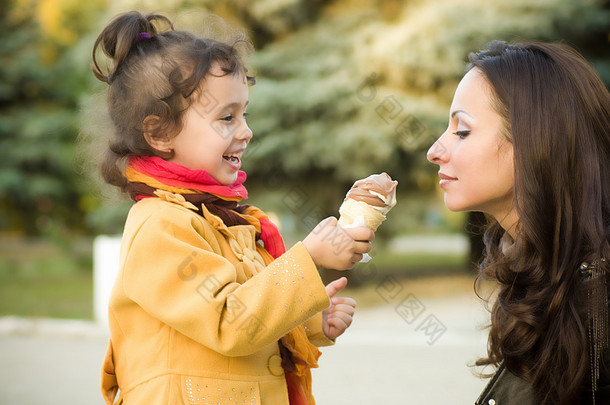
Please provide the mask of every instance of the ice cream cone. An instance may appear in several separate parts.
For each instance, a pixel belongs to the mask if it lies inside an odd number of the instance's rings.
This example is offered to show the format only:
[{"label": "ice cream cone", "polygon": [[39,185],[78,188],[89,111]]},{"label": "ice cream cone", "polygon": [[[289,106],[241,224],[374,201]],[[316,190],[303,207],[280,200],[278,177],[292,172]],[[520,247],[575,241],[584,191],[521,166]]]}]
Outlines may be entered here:
[{"label": "ice cream cone", "polygon": [[351,225],[357,216],[362,216],[366,222],[366,226],[375,231],[376,231],[380,224],[386,219],[385,215],[379,212],[376,208],[361,201],[357,201],[352,199],[346,199],[339,208],[340,218],[337,224],[343,227]]},{"label": "ice cream cone", "polygon": [[340,216],[338,224],[344,227],[352,224],[356,217],[361,216],[365,219],[366,226],[375,231],[386,218],[386,215],[389,211],[396,203],[396,189],[398,182],[393,180],[385,173],[380,173],[357,181],[348,192],[344,201],[339,209]]}]

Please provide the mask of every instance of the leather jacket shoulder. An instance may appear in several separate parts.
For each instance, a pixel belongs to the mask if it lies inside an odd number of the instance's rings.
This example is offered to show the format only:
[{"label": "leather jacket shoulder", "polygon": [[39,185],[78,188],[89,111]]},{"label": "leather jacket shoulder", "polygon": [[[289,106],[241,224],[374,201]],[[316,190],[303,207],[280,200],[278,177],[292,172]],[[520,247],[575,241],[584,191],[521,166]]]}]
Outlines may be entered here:
[{"label": "leather jacket shoulder", "polygon": [[515,376],[507,370],[502,363],[500,367],[496,372],[475,403],[475,405],[510,405],[514,404],[523,405],[535,405],[533,393],[529,384],[525,381]]},{"label": "leather jacket shoulder", "polygon": [[[502,364],[499,368],[481,394],[474,405],[535,405],[536,403],[530,384],[512,374]],[[600,365],[600,378],[597,383],[594,401],[591,394],[592,390],[591,385],[590,376],[585,378],[586,383],[582,393],[579,405],[610,405],[610,350],[607,350]]]}]

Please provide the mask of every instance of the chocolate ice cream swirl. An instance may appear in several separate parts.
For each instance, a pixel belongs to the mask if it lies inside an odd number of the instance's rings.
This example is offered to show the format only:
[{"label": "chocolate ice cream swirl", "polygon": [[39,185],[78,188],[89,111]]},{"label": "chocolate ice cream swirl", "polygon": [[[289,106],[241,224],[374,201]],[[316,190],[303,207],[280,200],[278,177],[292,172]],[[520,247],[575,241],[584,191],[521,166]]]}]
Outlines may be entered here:
[{"label": "chocolate ice cream swirl", "polygon": [[[384,172],[380,174],[375,174],[363,179],[356,181],[352,187],[348,192],[345,199],[351,199],[363,202],[369,205],[377,207],[384,207],[388,205],[394,205],[396,200],[395,195],[398,182],[397,181],[393,181],[387,173]],[[385,197],[385,201],[380,197],[381,196]]]}]

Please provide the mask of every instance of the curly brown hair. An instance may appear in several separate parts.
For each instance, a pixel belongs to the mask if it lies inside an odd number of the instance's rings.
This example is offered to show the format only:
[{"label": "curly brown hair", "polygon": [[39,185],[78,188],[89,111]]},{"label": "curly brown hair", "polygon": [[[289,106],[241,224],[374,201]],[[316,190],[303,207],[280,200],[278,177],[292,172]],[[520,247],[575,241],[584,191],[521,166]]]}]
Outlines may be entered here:
[{"label": "curly brown hair", "polygon": [[[246,75],[247,71],[242,59],[251,51],[252,45],[243,33],[239,32],[226,42],[197,36],[190,32],[175,30],[172,23],[167,17],[157,14],[143,14],[134,10],[117,16],[102,30],[93,47],[91,68],[96,78],[108,84],[107,101],[110,117],[114,126],[113,134],[100,165],[101,174],[106,182],[124,189],[127,183],[123,171],[129,156],[159,156],[166,159],[171,157],[171,152],[158,151],[150,146],[144,135],[144,129],[153,137],[171,138],[180,132],[185,111],[197,97],[201,82],[215,64],[220,66],[224,74],[245,74],[249,84],[254,84],[254,77]],[[110,67],[102,68],[98,60],[100,51],[112,61]],[[154,124],[144,127],[146,118],[155,117]]]},{"label": "curly brown hair", "polygon": [[591,287],[579,275],[579,265],[584,261],[599,263],[606,275],[609,266],[602,259],[610,256],[610,95],[602,81],[581,55],[567,45],[536,43],[510,44],[494,40],[485,50],[469,55],[469,69],[476,68],[482,72],[494,90],[495,108],[503,118],[509,139],[514,149],[515,176],[514,199],[519,222],[514,243],[507,249],[503,249],[505,232],[495,220],[491,221],[485,233],[486,254],[475,286],[480,296],[483,279],[497,280],[498,294],[492,309],[488,345],[488,357],[478,360],[477,365],[498,365],[502,360],[509,371],[531,383],[539,404],[575,404],[586,386],[590,360],[586,293]]}]

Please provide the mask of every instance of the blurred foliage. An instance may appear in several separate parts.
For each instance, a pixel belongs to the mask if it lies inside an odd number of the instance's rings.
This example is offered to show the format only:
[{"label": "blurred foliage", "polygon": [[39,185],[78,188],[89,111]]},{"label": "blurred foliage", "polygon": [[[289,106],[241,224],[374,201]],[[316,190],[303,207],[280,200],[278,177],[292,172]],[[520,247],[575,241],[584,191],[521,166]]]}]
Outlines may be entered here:
[{"label": "blurred foliage", "polygon": [[[428,231],[436,229],[463,230],[463,220],[447,213],[438,194],[436,167],[425,160],[425,152],[446,127],[447,113],[455,87],[463,74],[467,52],[482,48],[488,41],[495,39],[513,40],[532,39],[567,42],[581,51],[610,84],[610,11],[607,4],[592,1],[548,0],[533,3],[527,0],[487,2],[479,0],[446,0],[433,2],[361,1],[336,1],[321,11],[315,21],[268,45],[254,54],[252,64],[259,80],[251,92],[250,122],[260,146],[250,154],[246,164],[251,177],[267,178],[279,167],[286,178],[296,182],[307,179],[321,189],[331,183],[345,192],[354,180],[374,172],[386,171],[399,181],[399,204],[390,214],[392,221],[380,228],[381,232],[390,233]],[[329,193],[318,204],[330,208],[325,214],[335,214],[339,202],[335,193]]]},{"label": "blurred foliage", "polygon": [[51,222],[90,232],[119,232],[128,203],[102,198],[97,184],[76,171],[73,158],[79,126],[79,106],[90,105],[80,119],[94,131],[105,125],[89,112],[104,110],[98,96],[103,86],[92,79],[88,64],[94,37],[111,17],[126,10],[160,11],[177,20],[177,27],[196,27],[200,12],[214,12],[236,26],[244,27],[257,48],[249,64],[258,81],[251,90],[250,125],[256,135],[244,157],[252,203],[276,212],[288,234],[300,234],[324,216],[335,214],[342,197],[355,179],[384,170],[400,181],[398,205],[380,231],[388,235],[404,232],[462,230],[464,217],[444,210],[436,182],[436,168],[425,160],[425,151],[446,126],[448,106],[465,66],[466,55],[492,39],[563,41],[576,47],[590,61],[606,82],[610,84],[610,5],[599,0],[501,0],[494,2],[479,0],[400,1],[396,0],[280,0],[115,0],[80,2],[76,0],[13,0],[2,4],[0,23],[0,156],[0,228],[35,233],[45,232]]},{"label": "blurred foliage", "polygon": [[75,142],[78,130],[79,99],[87,94],[90,88],[87,70],[89,50],[80,46],[77,41],[88,29],[103,5],[100,1],[44,0],[37,1],[14,0],[3,2],[0,24],[0,209],[3,214],[0,218],[0,229],[23,232],[27,234],[56,233],[58,228],[71,229],[84,229],[83,217],[90,203],[87,199],[80,175],[74,168]]}]

